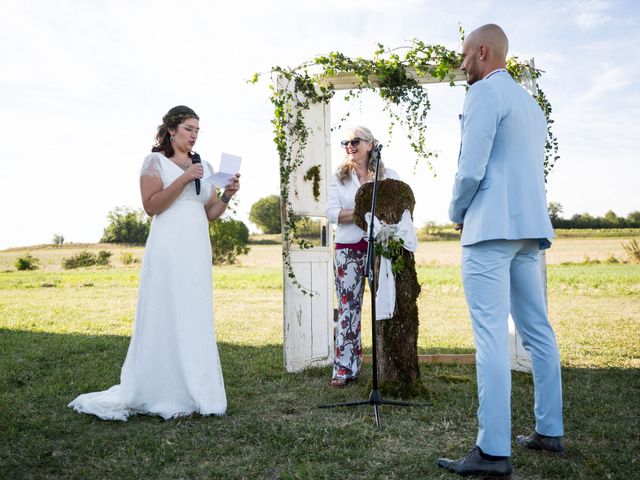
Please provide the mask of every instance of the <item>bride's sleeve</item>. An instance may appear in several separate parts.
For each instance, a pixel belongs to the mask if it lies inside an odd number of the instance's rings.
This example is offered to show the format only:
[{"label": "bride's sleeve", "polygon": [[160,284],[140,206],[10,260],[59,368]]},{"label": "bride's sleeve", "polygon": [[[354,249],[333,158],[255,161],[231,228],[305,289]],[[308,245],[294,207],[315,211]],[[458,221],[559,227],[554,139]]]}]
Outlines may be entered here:
[{"label": "bride's sleeve", "polygon": [[145,159],[140,172],[140,176],[161,177],[160,168],[160,160],[157,154],[153,153],[147,155]]}]

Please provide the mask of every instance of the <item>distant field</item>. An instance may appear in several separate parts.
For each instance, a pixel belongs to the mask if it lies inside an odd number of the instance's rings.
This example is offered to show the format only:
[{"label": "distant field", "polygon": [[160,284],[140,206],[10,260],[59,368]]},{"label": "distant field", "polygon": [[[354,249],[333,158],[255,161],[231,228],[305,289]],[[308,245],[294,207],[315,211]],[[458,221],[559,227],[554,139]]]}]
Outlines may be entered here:
[{"label": "distant field", "polygon": [[[84,305],[92,305],[91,318],[81,324],[80,330],[100,328],[95,333],[108,331],[118,325],[114,333],[126,335],[133,319],[140,264],[122,265],[120,255],[126,251],[141,260],[145,250],[141,247],[105,244],[46,246],[0,251],[0,284],[0,313],[12,312],[20,317],[27,311],[31,311],[33,318],[70,319],[83,317]],[[567,302],[577,308],[586,303],[605,302],[594,308],[610,308],[603,295],[616,297],[617,310],[632,309],[634,304],[640,313],[640,265],[623,263],[627,258],[621,243],[630,240],[623,238],[562,237],[555,240],[552,248],[547,250],[548,284],[551,312],[559,307],[557,318],[572,318],[571,310],[564,312]],[[460,276],[460,243],[451,241],[420,242],[416,257],[418,279],[422,285],[422,294],[420,298],[421,330],[419,345],[423,352],[436,350],[463,351],[473,348]],[[268,337],[277,342],[282,311],[282,273],[280,245],[252,245],[249,255],[240,257],[238,265],[214,267],[214,288],[218,299],[224,301],[217,306],[220,330],[238,341],[244,341],[236,330],[238,319],[252,317],[256,308],[271,312],[276,323]],[[86,249],[93,251],[108,250],[113,252],[112,266],[64,270],[60,267],[62,259]],[[41,269],[29,272],[15,272],[14,259],[27,251],[41,260]],[[364,316],[368,316],[369,300],[364,304]],[[368,330],[364,329],[363,336],[365,343],[369,341]],[[250,299],[243,295],[248,289],[254,292]],[[611,258],[617,259],[618,263],[610,263]],[[591,299],[594,294],[599,300]]]},{"label": "distant field", "polygon": [[627,228],[623,229],[619,229],[555,229],[555,233],[557,237],[640,237],[640,228]]},{"label": "distant field", "polygon": [[[139,260],[143,259],[144,247],[108,244],[69,244],[61,246],[43,245],[0,251],[0,271],[15,271],[15,260],[19,256],[29,252],[41,261],[41,269],[46,272],[62,271],[62,258],[74,255],[83,250],[99,251],[107,250],[112,252],[111,263],[114,268],[139,269],[139,264],[126,266],[122,264],[121,255],[126,251]],[[628,261],[628,257],[622,245],[635,238],[639,239],[640,235],[636,237],[595,237],[591,236],[559,237],[554,240],[552,248],[546,251],[547,264],[551,265],[569,262],[577,263],[589,260],[605,261],[613,257],[619,261]],[[461,248],[459,241],[421,241],[416,254],[416,264],[421,265],[460,265]],[[239,265],[247,267],[281,267],[282,248],[280,244],[252,244],[250,255],[239,257]]]},{"label": "distant field", "polygon": [[[113,267],[125,267],[121,261],[121,256],[123,252],[130,252],[136,259],[141,260],[144,252],[144,247],[140,247],[114,244],[66,244],[61,246],[49,245],[41,245],[3,250],[0,250],[0,271],[15,270],[15,261],[19,256],[29,253],[40,260],[40,269],[46,271],[62,271],[62,264],[63,258],[75,255],[81,251],[86,250],[96,253],[101,250],[106,250],[112,252],[110,262]],[[132,264],[131,268],[139,268],[139,265]]]}]

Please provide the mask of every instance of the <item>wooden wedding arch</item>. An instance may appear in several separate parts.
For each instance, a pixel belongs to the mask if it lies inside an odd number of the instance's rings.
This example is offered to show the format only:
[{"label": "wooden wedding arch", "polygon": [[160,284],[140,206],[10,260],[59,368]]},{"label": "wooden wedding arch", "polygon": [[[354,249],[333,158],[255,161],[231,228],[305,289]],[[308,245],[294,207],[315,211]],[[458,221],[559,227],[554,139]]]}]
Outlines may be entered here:
[{"label": "wooden wedding arch", "polygon": [[[287,371],[294,372],[310,367],[332,364],[334,346],[333,239],[325,214],[329,179],[331,174],[330,99],[335,91],[384,88],[388,79],[359,71],[341,71],[335,68],[327,68],[327,57],[321,57],[325,67],[322,74],[311,77],[305,68],[301,77],[290,74],[293,70],[272,69],[275,112],[276,140],[280,157],[283,240],[283,316],[284,364]],[[466,75],[454,66],[457,54],[439,47],[427,47],[438,49],[441,63],[415,67],[397,62],[406,83],[423,86],[424,84],[466,82]],[[538,91],[536,79],[541,73],[535,69],[533,60],[523,63],[510,59],[510,74],[518,77],[523,87],[537,99],[544,111],[549,125],[551,108],[543,92]],[[303,240],[296,246],[293,218],[312,217],[319,219],[320,227],[319,245],[312,247]],[[510,342],[512,369],[530,372],[531,361],[510,318]],[[420,362],[441,362],[474,363],[475,354],[447,355],[420,355]],[[557,159],[557,141],[549,129],[545,174]],[[349,59],[338,54],[331,54],[345,65],[360,65],[357,58],[354,63],[343,62]],[[541,275],[546,285],[546,261],[542,250]],[[382,51],[382,47],[376,54],[376,60]]]}]

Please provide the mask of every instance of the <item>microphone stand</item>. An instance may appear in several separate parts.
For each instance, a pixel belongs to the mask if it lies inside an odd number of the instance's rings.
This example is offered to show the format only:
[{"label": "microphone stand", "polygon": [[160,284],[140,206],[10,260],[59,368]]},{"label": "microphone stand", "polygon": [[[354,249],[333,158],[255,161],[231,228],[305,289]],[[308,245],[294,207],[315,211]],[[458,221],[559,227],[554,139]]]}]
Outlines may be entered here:
[{"label": "microphone stand", "polygon": [[376,293],[375,268],[375,241],[373,230],[377,198],[379,166],[380,162],[382,145],[375,146],[376,160],[374,180],[368,239],[368,246],[365,267],[365,274],[368,278],[371,297],[372,348],[372,389],[367,400],[359,400],[348,402],[329,404],[321,404],[318,408],[351,407],[349,406],[369,405],[373,406],[375,422],[377,429],[381,427],[379,408],[381,404],[386,404],[400,406],[421,406],[426,404],[413,403],[391,400],[383,400],[379,387],[378,380],[377,349],[376,318]]}]

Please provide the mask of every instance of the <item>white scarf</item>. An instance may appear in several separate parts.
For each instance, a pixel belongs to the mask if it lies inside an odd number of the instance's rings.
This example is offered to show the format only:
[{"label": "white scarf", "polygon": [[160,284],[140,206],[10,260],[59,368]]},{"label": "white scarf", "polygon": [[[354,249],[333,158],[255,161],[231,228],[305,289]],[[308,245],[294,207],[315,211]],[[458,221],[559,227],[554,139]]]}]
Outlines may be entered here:
[{"label": "white scarf", "polygon": [[[373,234],[376,241],[380,242],[386,248],[389,238],[398,238],[404,241],[404,248],[411,252],[415,252],[417,248],[417,239],[415,230],[409,210],[405,209],[399,223],[394,225],[389,225],[374,216]],[[376,320],[390,319],[394,315],[396,303],[396,298],[395,279],[392,270],[391,260],[381,255],[379,278],[376,296]],[[371,216],[370,212],[366,212],[365,217],[368,226],[367,231],[368,233]]]}]

